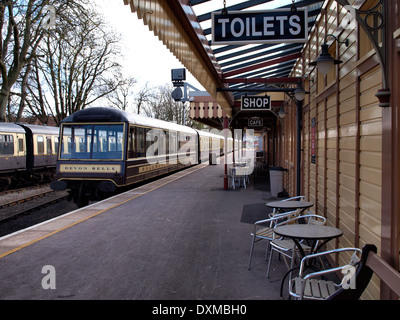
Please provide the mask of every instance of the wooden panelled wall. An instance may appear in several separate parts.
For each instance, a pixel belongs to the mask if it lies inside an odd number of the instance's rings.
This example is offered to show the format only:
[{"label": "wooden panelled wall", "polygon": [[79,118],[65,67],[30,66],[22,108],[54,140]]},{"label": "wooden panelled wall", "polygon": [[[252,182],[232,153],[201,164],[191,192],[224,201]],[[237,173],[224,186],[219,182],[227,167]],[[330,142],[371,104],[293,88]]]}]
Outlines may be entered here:
[{"label": "wooden panelled wall", "polygon": [[[308,199],[314,202],[314,212],[328,217],[328,225],[339,227],[343,230],[343,236],[327,245],[329,250],[335,247],[362,247],[367,243],[374,243],[379,249],[381,242],[381,194],[382,172],[382,111],[374,94],[381,88],[382,82],[381,70],[370,43],[362,28],[346,29],[341,28],[341,22],[347,11],[334,1],[330,1],[325,4],[325,8],[303,52],[303,58],[299,60],[292,76],[300,76],[306,74],[305,87],[311,94],[305,98],[302,115],[302,156],[301,189]],[[290,195],[296,195],[296,105],[290,101],[289,113],[283,126],[284,144],[284,166],[290,170],[284,182]],[[325,37],[329,34],[334,34],[342,41],[349,38],[350,46],[340,45],[332,38],[328,39],[331,54],[344,62],[333,69],[326,77],[315,69],[308,69],[308,63],[317,59]],[[380,299],[379,280],[375,278],[364,294],[363,299]],[[311,161],[312,121],[315,121],[315,163]]]}]

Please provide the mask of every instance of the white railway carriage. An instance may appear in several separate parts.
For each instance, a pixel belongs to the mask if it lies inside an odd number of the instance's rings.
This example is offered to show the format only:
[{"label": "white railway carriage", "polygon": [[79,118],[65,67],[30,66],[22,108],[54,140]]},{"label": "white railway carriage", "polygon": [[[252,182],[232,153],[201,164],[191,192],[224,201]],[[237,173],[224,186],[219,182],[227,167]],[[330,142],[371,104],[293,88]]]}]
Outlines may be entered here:
[{"label": "white railway carriage", "polygon": [[[206,145],[211,146],[211,150],[218,150],[219,154],[223,148],[222,137],[217,138],[213,135],[201,132],[185,126],[128,113],[117,109],[104,107],[98,107],[81,110],[63,120],[60,131],[60,136],[62,142],[58,159],[56,180],[51,183],[51,187],[56,190],[68,189],[74,201],[80,206],[86,205],[89,200],[100,199],[113,193],[123,187],[195,164],[200,162],[199,155],[200,141]],[[211,137],[218,141],[214,146]],[[205,158],[209,158],[208,154],[203,153]]]}]

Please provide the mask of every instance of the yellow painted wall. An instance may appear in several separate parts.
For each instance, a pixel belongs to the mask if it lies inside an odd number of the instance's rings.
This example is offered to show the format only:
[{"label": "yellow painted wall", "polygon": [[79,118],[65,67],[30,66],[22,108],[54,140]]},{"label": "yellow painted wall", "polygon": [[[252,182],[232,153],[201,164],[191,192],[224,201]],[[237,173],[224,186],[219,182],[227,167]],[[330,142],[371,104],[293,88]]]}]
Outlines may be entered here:
[{"label": "yellow painted wall", "polygon": [[[326,4],[326,14],[322,14],[303,52],[303,59],[299,59],[294,74],[306,74],[307,78],[305,89],[311,92],[304,104],[302,143],[302,189],[307,198],[314,203],[316,213],[328,217],[328,225],[339,227],[343,232],[343,237],[329,243],[328,249],[335,247],[352,247],[357,245],[361,248],[367,243],[374,243],[380,252],[381,234],[381,199],[382,139],[382,112],[375,94],[382,87],[382,76],[379,66],[373,66],[371,70],[361,72],[359,67],[365,60],[374,55],[371,44],[362,30],[342,29],[338,26],[347,12],[333,0]],[[344,62],[335,68],[325,77],[314,68],[309,70],[308,62],[316,60],[320,52],[320,48],[326,34],[335,34],[342,41],[349,39],[349,48],[329,39],[331,53]],[[285,120],[284,134],[285,138],[285,159],[288,164],[295,162],[296,131],[291,129],[296,125],[295,105],[292,105],[289,115]],[[375,277],[364,294],[362,299],[379,299],[379,280]],[[311,118],[316,118],[316,163],[311,163]],[[285,187],[292,196],[296,193],[295,168],[289,167],[289,176]],[[357,109],[358,100],[361,108]]]}]

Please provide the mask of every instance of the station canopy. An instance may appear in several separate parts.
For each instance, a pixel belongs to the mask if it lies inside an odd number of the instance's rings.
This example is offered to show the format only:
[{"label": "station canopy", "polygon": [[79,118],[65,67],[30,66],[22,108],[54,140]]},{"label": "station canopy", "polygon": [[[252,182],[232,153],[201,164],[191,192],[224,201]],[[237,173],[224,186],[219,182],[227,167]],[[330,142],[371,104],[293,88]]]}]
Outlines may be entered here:
[{"label": "station canopy", "polygon": [[[157,0],[124,0],[125,4],[130,4],[132,11],[137,12],[138,17],[142,19],[184,66],[199,82],[219,105],[227,116],[232,117],[240,110],[240,96],[260,94],[268,87],[269,91],[278,92],[285,87],[296,85],[301,80],[290,76],[297,60],[301,55],[305,42],[253,43],[246,44],[242,43],[216,44],[212,41],[212,13],[252,12],[267,10],[303,10],[307,12],[306,24],[310,33],[321,10],[325,1],[309,0],[250,0],[246,1],[230,0],[173,0],[169,1]],[[247,19],[247,26],[251,26],[252,21]]]}]

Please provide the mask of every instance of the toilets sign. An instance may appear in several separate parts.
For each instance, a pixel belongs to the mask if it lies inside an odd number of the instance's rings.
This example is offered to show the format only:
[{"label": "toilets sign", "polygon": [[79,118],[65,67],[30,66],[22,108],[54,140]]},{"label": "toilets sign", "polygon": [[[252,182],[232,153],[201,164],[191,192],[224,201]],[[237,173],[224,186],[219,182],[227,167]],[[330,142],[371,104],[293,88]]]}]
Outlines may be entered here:
[{"label": "toilets sign", "polygon": [[212,44],[240,44],[263,43],[278,43],[301,42],[306,42],[308,35],[308,31],[307,12],[305,8],[298,8],[295,13],[285,9],[257,11],[233,11],[223,14],[220,12],[212,12]]}]

